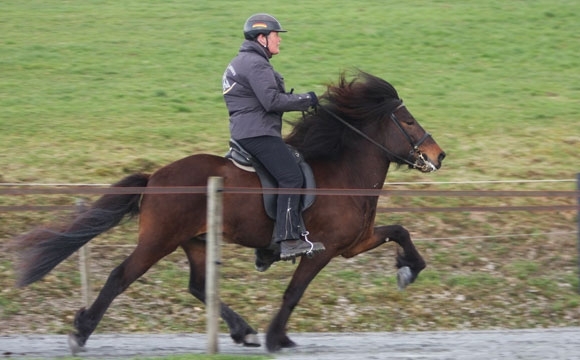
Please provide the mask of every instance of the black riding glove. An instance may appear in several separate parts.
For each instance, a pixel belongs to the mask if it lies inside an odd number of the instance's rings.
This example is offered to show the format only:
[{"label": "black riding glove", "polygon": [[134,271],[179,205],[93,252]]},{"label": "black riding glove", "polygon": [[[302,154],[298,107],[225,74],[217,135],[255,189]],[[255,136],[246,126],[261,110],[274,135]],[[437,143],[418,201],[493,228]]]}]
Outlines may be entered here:
[{"label": "black riding glove", "polygon": [[311,101],[310,106],[314,107],[319,104],[318,99],[315,93],[311,91],[312,92],[308,92]]}]

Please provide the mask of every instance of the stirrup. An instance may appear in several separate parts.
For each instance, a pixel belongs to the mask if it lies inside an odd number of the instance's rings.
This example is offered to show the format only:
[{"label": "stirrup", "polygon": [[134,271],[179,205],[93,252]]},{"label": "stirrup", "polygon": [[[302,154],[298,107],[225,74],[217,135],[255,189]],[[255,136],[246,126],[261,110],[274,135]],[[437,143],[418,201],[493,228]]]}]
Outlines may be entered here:
[{"label": "stirrup", "polygon": [[[319,242],[311,242],[308,238],[309,232],[304,232],[300,239],[289,239],[281,242],[281,249],[280,260],[291,260],[295,261],[296,257],[300,257],[305,255],[310,258],[314,256],[315,253],[320,252],[326,250],[323,244]],[[291,253],[286,253],[286,255],[282,249],[285,247],[284,242],[287,241],[297,242],[293,249],[286,249]],[[292,250],[297,250],[295,251],[292,254]]]}]

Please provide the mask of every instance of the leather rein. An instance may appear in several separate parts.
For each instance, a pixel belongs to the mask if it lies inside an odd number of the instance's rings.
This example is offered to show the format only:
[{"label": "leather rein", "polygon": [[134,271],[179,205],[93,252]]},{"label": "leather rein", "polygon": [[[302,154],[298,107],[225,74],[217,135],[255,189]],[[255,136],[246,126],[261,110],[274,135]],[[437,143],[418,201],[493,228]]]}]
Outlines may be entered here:
[{"label": "leather rein", "polygon": [[[418,168],[422,167],[394,153],[349,123],[333,112],[322,106],[317,107],[321,109],[346,126],[356,133],[375,145],[389,155],[397,159],[413,168]],[[406,107],[402,101],[393,111],[390,115],[390,117],[408,141],[412,148],[410,153],[413,157],[417,152],[420,159],[425,162],[419,149],[419,147],[425,140],[431,136],[427,131],[420,140],[416,142],[414,142],[409,134],[402,126],[394,113],[401,108]]]}]

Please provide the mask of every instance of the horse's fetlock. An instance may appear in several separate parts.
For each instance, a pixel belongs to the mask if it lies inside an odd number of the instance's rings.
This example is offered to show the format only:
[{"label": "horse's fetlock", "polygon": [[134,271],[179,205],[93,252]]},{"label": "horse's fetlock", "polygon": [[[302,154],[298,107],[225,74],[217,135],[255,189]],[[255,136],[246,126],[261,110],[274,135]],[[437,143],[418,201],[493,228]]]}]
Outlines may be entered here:
[{"label": "horse's fetlock", "polygon": [[76,312],[74,319],[74,324],[75,328],[78,328],[83,321],[82,318],[83,318],[87,308],[83,307]]}]

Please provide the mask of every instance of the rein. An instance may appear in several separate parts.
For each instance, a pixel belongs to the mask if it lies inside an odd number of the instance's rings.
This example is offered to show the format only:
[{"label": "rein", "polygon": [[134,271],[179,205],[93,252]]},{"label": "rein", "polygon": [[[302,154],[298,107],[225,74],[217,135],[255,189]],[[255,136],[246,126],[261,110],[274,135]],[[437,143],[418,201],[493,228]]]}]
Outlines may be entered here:
[{"label": "rein", "polygon": [[[418,167],[418,165],[394,153],[381,144],[374,140],[364,133],[349,123],[333,112],[324,107],[320,106],[318,108],[323,110],[337,120],[349,128],[353,131],[378,147],[386,153],[391,156],[407,164],[411,167],[416,168]],[[401,102],[401,104],[396,107],[390,115],[390,117],[407,139],[413,148],[411,154],[418,152],[422,157],[418,148],[427,138],[431,136],[427,131],[422,138],[416,143],[412,140],[409,134],[404,130],[399,121],[396,117],[394,113],[399,109],[406,106]]]}]

